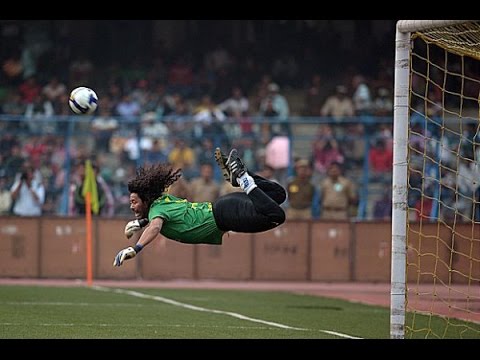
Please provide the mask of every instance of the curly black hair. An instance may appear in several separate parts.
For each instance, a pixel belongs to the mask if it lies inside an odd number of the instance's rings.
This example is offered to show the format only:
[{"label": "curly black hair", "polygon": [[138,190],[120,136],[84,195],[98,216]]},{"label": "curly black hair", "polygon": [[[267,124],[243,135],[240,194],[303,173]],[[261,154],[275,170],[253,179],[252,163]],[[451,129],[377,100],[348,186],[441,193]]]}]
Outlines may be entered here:
[{"label": "curly black hair", "polygon": [[181,169],[173,170],[170,164],[159,164],[146,167],[139,167],[136,173],[136,177],[128,182],[128,189],[130,193],[137,193],[141,200],[146,203],[148,207],[159,197],[164,193],[166,189],[182,176]]}]

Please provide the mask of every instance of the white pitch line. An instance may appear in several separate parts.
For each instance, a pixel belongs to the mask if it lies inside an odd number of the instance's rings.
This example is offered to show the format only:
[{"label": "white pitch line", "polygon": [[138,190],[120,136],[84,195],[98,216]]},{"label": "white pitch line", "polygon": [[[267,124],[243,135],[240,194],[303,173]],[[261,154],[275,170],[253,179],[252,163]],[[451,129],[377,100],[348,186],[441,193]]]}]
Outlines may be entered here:
[{"label": "white pitch line", "polygon": [[[136,291],[121,289],[114,289],[98,286],[94,286],[91,288],[102,291],[111,291],[145,299],[149,299],[192,310],[196,311],[213,313],[216,314],[221,314],[244,320],[263,324],[284,329],[303,331],[313,331],[309,329],[299,328],[278,323],[254,318],[233,312],[214,309],[210,309],[185,303],[159,296],[144,294]],[[337,332],[325,330],[317,330],[319,331],[328,334],[351,339],[362,339],[360,338]]]}]

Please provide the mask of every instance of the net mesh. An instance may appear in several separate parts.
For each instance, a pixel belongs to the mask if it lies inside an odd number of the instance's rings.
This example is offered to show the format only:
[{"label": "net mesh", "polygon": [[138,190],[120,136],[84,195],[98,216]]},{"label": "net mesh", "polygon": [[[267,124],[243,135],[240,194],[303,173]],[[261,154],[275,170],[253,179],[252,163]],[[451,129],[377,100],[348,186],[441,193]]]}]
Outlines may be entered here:
[{"label": "net mesh", "polygon": [[480,23],[470,23],[439,28],[412,33],[409,112],[408,175],[407,288],[407,318],[405,329],[406,337],[442,338],[447,337],[480,337],[480,142]]}]

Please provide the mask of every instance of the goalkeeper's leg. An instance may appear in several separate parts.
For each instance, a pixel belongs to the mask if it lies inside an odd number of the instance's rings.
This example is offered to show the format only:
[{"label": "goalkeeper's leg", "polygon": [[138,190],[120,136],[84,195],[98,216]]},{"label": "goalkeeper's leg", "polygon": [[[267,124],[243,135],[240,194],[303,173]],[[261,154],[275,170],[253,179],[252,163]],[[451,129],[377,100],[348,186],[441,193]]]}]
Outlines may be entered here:
[{"label": "goalkeeper's leg", "polygon": [[260,232],[269,230],[285,222],[285,213],[277,201],[280,201],[283,188],[277,184],[280,189],[274,186],[270,190],[274,189],[276,200],[271,197],[259,186],[250,191],[248,195],[244,193],[236,192],[228,194],[217,199],[213,204],[213,211],[218,227],[224,231],[232,231],[250,233]]},{"label": "goalkeeper's leg", "polygon": [[221,230],[243,232],[249,233],[266,231],[275,227],[281,224],[285,221],[285,211],[279,206],[286,198],[286,192],[281,185],[258,176],[252,177],[248,172],[236,149],[232,149],[228,157],[227,164],[230,174],[230,180],[232,184],[238,184],[245,193],[231,193],[217,199],[213,205],[213,212],[218,226]]}]

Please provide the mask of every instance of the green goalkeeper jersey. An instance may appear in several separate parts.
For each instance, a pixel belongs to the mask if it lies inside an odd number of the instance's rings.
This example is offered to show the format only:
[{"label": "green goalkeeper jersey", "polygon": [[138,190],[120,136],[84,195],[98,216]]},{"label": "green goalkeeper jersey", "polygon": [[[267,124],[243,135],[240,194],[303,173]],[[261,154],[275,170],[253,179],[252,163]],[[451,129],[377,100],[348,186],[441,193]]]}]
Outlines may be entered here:
[{"label": "green goalkeeper jersey", "polygon": [[150,208],[148,216],[150,221],[156,217],[160,217],[164,220],[161,232],[162,235],[170,239],[184,243],[195,244],[221,244],[224,232],[218,229],[213,214],[211,202],[189,202],[185,199],[179,198],[169,194],[164,194],[153,202]]}]

